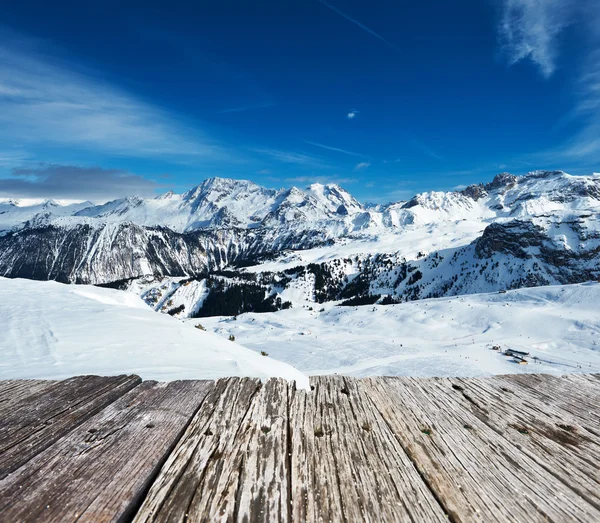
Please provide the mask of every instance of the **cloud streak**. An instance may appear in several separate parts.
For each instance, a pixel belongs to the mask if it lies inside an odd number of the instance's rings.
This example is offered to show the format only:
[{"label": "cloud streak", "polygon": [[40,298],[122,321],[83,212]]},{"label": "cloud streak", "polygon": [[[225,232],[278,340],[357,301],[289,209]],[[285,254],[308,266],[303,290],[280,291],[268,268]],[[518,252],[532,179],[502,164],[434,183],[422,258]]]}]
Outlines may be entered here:
[{"label": "cloud streak", "polygon": [[397,51],[402,51],[399,47],[388,40],[379,34],[355,19],[346,14],[334,6],[324,0],[318,0],[321,4],[345,19],[354,24],[366,32],[370,34],[384,43]]},{"label": "cloud streak", "polygon": [[579,0],[504,0],[501,21],[499,28],[499,37],[501,46],[509,65],[513,65],[523,60],[528,59],[535,63],[544,77],[548,78],[556,71],[557,47],[557,40],[559,35],[572,20],[573,8]]},{"label": "cloud streak", "polygon": [[355,170],[357,170],[357,171],[366,169],[372,165],[368,162],[360,162],[355,166]]},{"label": "cloud streak", "polygon": [[155,182],[123,170],[55,164],[40,164],[36,166],[21,167],[12,169],[12,178],[0,179],[0,196],[5,197],[30,198],[54,198],[102,201],[129,195],[152,196],[161,185]]},{"label": "cloud streak", "polygon": [[308,176],[304,176],[290,177],[283,180],[288,183],[309,184],[315,183],[328,184],[335,184],[339,185],[344,184],[350,184],[358,182],[357,178],[339,177],[335,176],[318,176],[314,177]]},{"label": "cloud streak", "polygon": [[560,44],[560,35],[567,26],[572,24],[577,26],[579,38],[586,48],[580,66],[581,70],[579,78],[575,78],[572,91],[576,97],[575,107],[566,119],[579,123],[580,129],[568,140],[558,147],[532,155],[531,159],[537,163],[548,162],[564,168],[564,162],[568,161],[576,164],[597,163],[600,159],[600,13],[596,0],[503,0],[503,9],[499,29],[500,42],[510,65],[528,58],[536,65],[545,78],[552,76],[557,70],[557,61],[561,51]]},{"label": "cloud streak", "polygon": [[264,103],[256,104],[252,104],[225,109],[218,111],[220,115],[221,114],[236,113],[257,110],[272,107],[276,105],[274,102],[266,102]]},{"label": "cloud streak", "polygon": [[323,168],[329,166],[323,162],[321,158],[306,154],[280,150],[276,149],[268,149],[256,148],[251,150],[262,155],[266,155],[274,159],[283,163],[300,165],[302,166]]},{"label": "cloud streak", "polygon": [[343,149],[330,146],[315,142],[305,140],[305,144],[306,143],[313,146],[332,151],[356,157],[365,157],[365,155],[349,151]]},{"label": "cloud streak", "polygon": [[15,144],[31,152],[41,145],[72,150],[76,148],[90,151],[135,157],[154,157],[174,156],[225,158],[224,151],[193,125],[187,124],[163,110],[111,85],[62,62],[52,59],[18,45],[10,44],[7,36],[0,32],[0,140],[6,144]]}]

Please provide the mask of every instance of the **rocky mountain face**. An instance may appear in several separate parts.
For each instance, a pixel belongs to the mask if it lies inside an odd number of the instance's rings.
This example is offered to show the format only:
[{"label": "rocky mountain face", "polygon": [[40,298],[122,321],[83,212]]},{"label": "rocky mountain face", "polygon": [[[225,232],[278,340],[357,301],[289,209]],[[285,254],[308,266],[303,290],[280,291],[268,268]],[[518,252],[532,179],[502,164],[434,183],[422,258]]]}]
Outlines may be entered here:
[{"label": "rocky mountain face", "polygon": [[[199,309],[206,293],[206,279],[210,272],[234,285],[250,282],[263,288],[265,296],[277,294],[283,304],[302,294],[307,301],[340,300],[403,300],[553,283],[570,283],[600,278],[600,175],[573,176],[560,172],[537,171],[521,177],[503,173],[489,183],[470,186],[459,192],[432,192],[419,194],[409,201],[380,206],[364,206],[339,186],[315,184],[302,191],[298,188],[271,190],[246,181],[210,179],[182,195],[170,192],[153,199],[129,197],[98,205],[78,204],[74,207],[38,203],[34,206],[0,202],[0,275],[99,284],[143,278],[145,292],[165,286],[173,293],[172,304],[186,305],[188,312]],[[326,261],[316,263],[294,254],[318,247]],[[189,282],[184,287],[175,280],[184,277]],[[225,286],[213,283],[212,288],[224,292]],[[425,247],[414,254],[414,242]],[[443,223],[443,233],[435,233]],[[297,257],[297,267],[289,265]]]}]

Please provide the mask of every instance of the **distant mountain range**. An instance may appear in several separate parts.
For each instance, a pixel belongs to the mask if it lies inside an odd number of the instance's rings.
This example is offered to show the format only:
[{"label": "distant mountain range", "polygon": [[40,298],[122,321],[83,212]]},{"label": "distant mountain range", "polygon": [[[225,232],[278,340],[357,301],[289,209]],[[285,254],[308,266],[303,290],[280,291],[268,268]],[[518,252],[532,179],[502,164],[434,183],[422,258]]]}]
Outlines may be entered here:
[{"label": "distant mountain range", "polygon": [[[379,299],[398,300],[554,283],[571,283],[600,278],[600,175],[574,176],[558,171],[536,171],[520,177],[505,173],[497,175],[491,183],[470,186],[459,192],[424,192],[407,201],[378,206],[363,205],[337,184],[314,184],[305,189],[269,190],[248,181],[212,178],[181,195],[169,192],[152,199],[129,197],[94,206],[89,202],[66,205],[50,201],[32,204],[11,200],[0,202],[0,276],[99,284],[143,278],[147,283],[185,277],[199,283],[210,273],[234,267],[246,282],[249,274],[280,273],[294,269],[283,286],[265,282],[265,292],[284,296],[298,278],[314,281],[306,289],[306,299]],[[327,279],[327,288],[315,289],[315,274],[320,283]],[[200,307],[182,298],[189,310]],[[255,265],[243,271],[238,267]]]}]

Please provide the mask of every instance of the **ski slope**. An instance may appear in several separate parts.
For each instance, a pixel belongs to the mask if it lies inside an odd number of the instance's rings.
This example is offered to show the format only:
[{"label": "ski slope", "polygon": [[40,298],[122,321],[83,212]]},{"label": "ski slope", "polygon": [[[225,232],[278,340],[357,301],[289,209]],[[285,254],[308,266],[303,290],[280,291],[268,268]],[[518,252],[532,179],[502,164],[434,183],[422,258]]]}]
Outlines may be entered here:
[{"label": "ski slope", "polygon": [[263,356],[221,337],[195,328],[193,323],[184,323],[167,315],[158,314],[146,306],[140,298],[133,293],[82,285],[64,285],[59,283],[0,278],[0,379],[25,378],[59,379],[84,374],[113,375],[127,373],[139,374],[143,379],[169,380],[182,379],[214,379],[227,376],[278,377],[296,381],[298,387],[308,388],[308,377],[289,365]]},{"label": "ski slope", "polygon": [[[330,303],[322,305],[310,303],[274,313],[239,315],[237,319],[218,317],[199,319],[205,327],[222,336],[233,334],[240,343],[253,350],[267,352],[276,359],[287,362],[308,375],[340,373],[359,377],[374,375],[447,376],[485,376],[526,372],[561,374],[572,372],[600,372],[600,283],[583,284],[522,289],[501,293],[479,294],[418,301],[386,306],[340,307]],[[494,345],[530,352],[529,365],[520,365],[490,348]]]}]

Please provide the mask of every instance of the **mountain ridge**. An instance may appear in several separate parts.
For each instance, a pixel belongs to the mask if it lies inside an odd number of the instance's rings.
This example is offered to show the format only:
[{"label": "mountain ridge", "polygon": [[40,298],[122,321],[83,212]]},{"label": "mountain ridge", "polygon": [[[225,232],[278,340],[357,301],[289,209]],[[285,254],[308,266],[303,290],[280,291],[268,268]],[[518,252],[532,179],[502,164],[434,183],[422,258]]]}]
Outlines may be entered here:
[{"label": "mountain ridge", "polygon": [[[46,209],[0,234],[0,276],[56,280],[72,283],[106,284],[123,280],[185,278],[201,280],[213,272],[237,266],[256,265],[255,272],[283,273],[295,265],[317,264],[320,269],[304,270],[313,300],[371,299],[371,295],[401,300],[556,283],[575,283],[600,277],[600,175],[573,176],[561,171],[534,171],[522,177],[503,172],[487,183],[472,185],[459,191],[421,193],[408,201],[373,207],[364,205],[336,184],[314,184],[305,189],[267,189],[248,181],[211,178],[182,194],[168,192],[153,198],[128,197],[82,208]],[[281,294],[282,302],[288,301],[289,286],[267,284],[264,292]],[[336,265],[343,258],[354,260],[341,272]],[[324,291],[316,280],[331,280],[332,289]]]}]

